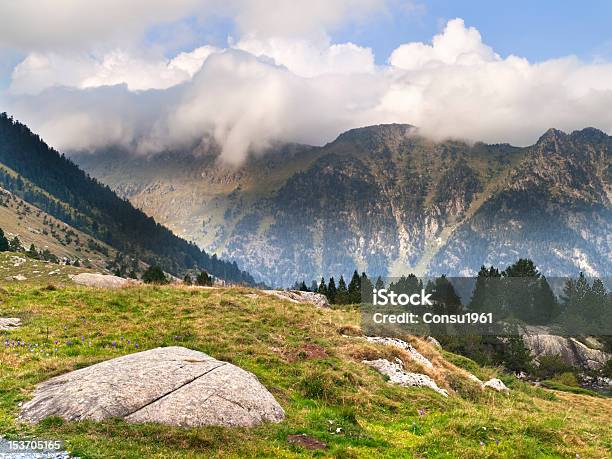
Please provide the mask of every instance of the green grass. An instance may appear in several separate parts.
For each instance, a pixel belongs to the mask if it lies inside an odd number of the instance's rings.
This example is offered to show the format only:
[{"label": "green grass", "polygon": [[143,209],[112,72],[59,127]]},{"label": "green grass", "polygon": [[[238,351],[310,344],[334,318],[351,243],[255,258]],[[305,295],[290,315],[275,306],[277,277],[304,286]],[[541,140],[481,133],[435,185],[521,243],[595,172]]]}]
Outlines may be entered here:
[{"label": "green grass", "polygon": [[571,385],[567,385],[557,381],[553,380],[545,380],[541,382],[541,385],[549,389],[577,394],[590,395],[588,396],[600,397],[601,395],[594,391],[584,388]]},{"label": "green grass", "polygon": [[[403,356],[391,347],[367,343],[357,337],[343,337],[337,330],[360,324],[358,310],[324,310],[288,302],[243,288],[209,289],[166,287],[139,287],[109,291],[70,286],[54,289],[16,282],[6,283],[0,291],[0,317],[21,317],[23,328],[1,333],[0,372],[0,432],[11,437],[30,435],[63,440],[73,453],[83,458],[309,457],[367,458],[446,457],[450,458],[511,457],[610,457],[612,450],[609,421],[612,417],[611,399],[544,390],[518,381],[512,384],[510,395],[476,391],[465,380],[458,357],[453,365],[447,357],[420,340],[412,337],[413,344],[433,361],[437,369],[429,374],[452,393],[447,399],[427,389],[403,388],[388,384],[380,374],[360,362],[364,358]],[[36,384],[58,374],[132,352],[168,345],[179,345],[198,350],[251,371],[270,390],[288,414],[285,421],[246,430],[215,427],[186,429],[159,425],[131,425],[119,420],[100,422],[67,422],[52,418],[32,427],[18,422],[19,404],[29,398]],[[288,434],[308,434],[328,444],[326,451],[312,452],[286,442]],[[24,347],[4,346],[4,340],[25,342]],[[494,374],[496,370],[473,368],[468,368],[481,374]]]}]

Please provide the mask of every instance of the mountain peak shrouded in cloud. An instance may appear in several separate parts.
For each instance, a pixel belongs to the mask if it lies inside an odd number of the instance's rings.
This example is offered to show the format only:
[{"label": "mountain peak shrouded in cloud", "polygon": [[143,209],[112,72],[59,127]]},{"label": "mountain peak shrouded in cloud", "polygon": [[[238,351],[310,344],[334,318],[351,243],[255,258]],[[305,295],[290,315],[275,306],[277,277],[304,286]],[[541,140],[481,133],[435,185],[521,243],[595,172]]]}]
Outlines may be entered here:
[{"label": "mountain peak shrouded in cloud", "polygon": [[[221,159],[230,164],[240,164],[250,153],[259,154],[275,142],[295,142],[322,145],[352,127],[385,123],[406,123],[420,127],[420,133],[438,140],[447,137],[528,145],[551,125],[570,132],[587,124],[612,132],[612,64],[600,61],[592,64],[571,56],[537,62],[515,55],[503,56],[490,46],[477,29],[459,18],[451,19],[429,43],[415,42],[399,44],[381,65],[370,47],[348,41],[335,43],[329,31],[349,22],[366,22],[371,15],[384,14],[391,2],[378,0],[319,2],[267,2],[243,1],[216,2],[182,0],[169,7],[167,2],[131,3],[124,14],[134,17],[134,8],[151,10],[139,19],[125,19],[115,1],[109,1],[107,13],[96,15],[97,3],[86,14],[78,1],[49,18],[47,26],[30,37],[22,36],[13,25],[0,31],[0,44],[26,50],[23,59],[13,69],[8,90],[0,96],[8,110],[28,123],[54,146],[67,151],[117,146],[139,153],[181,149],[212,137],[221,147]],[[159,22],[170,28],[190,17],[204,28],[211,15],[232,18],[234,34],[222,45],[199,41],[196,47],[169,52],[162,45],[146,46],[134,38]],[[27,0],[16,6],[0,6],[4,18],[8,13],[18,22],[30,17],[35,23],[49,5],[43,1],[40,11],[33,11],[34,3]],[[92,33],[79,41],[79,26],[73,31],[75,44],[61,41],[60,27],[80,14]],[[116,27],[125,29],[121,36],[107,31],[114,11],[117,15]],[[45,45],[45,30],[56,38]]]}]

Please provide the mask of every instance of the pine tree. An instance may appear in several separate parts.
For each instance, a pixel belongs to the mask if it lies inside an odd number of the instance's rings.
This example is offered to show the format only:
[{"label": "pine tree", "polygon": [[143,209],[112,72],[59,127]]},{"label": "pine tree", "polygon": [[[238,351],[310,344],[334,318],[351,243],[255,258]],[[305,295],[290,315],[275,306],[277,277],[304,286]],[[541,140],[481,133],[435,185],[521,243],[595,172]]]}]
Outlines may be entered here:
[{"label": "pine tree", "polygon": [[183,281],[185,285],[192,285],[193,282],[190,274],[185,274]]},{"label": "pine tree", "polygon": [[381,277],[382,276],[378,276],[374,286],[376,290],[380,290],[385,288],[385,286],[384,282]]},{"label": "pine tree", "polygon": [[197,275],[196,280],[196,284],[202,286],[212,286],[213,284],[213,280],[206,271],[202,271]]},{"label": "pine tree", "polygon": [[361,302],[361,279],[356,269],[348,286],[348,302],[351,304],[357,304]]},{"label": "pine tree", "polygon": [[335,304],[336,303],[336,299],[337,291],[334,278],[330,276],[330,278],[327,289],[328,295],[327,293],[328,300],[331,304]]},{"label": "pine tree", "polygon": [[323,276],[318,287],[318,293],[322,294],[326,296],[328,295],[328,289]]},{"label": "pine tree", "polygon": [[23,250],[22,244],[17,236],[16,236],[10,241],[9,246],[9,250],[13,252],[22,252]]},{"label": "pine tree", "polygon": [[349,300],[348,295],[348,290],[344,279],[342,275],[341,276],[339,280],[336,297],[336,303],[341,304],[347,304]]},{"label": "pine tree", "polygon": [[0,252],[8,251],[9,249],[9,242],[6,238],[2,229],[0,227]]},{"label": "pine tree", "polygon": [[169,283],[168,279],[167,279],[165,274],[161,268],[157,265],[152,265],[147,268],[143,274],[142,278],[143,282],[147,283],[160,284],[165,284]]},{"label": "pine tree", "polygon": [[27,256],[31,257],[32,258],[38,258],[39,255],[37,250],[33,243],[32,245],[31,243],[29,250],[26,252]]},{"label": "pine tree", "polygon": [[364,271],[361,276],[360,283],[361,288],[360,290],[359,303],[363,303],[372,301],[372,296],[373,286],[370,280]]},{"label": "pine tree", "polygon": [[305,282],[306,281],[302,281],[299,286],[299,291],[309,291],[307,286]]}]

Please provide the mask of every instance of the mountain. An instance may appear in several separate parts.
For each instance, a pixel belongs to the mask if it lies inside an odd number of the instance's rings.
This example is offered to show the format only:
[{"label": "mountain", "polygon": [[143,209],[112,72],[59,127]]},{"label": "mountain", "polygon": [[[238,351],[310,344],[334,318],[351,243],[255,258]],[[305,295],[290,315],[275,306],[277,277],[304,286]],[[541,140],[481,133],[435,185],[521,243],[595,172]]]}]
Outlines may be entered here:
[{"label": "mountain", "polygon": [[454,140],[436,142],[421,136],[413,126],[392,124],[350,130],[322,148],[302,145],[280,145],[234,169],[218,162],[218,147],[164,153],[152,156],[139,156],[116,150],[71,156],[85,170],[183,237],[211,251],[236,261],[257,279],[273,285],[290,285],[296,280],[351,273],[355,268],[374,275],[425,274],[474,275],[483,263],[503,267],[522,257],[532,258],[546,275],[575,275],[580,269],[590,275],[604,276],[612,273],[611,243],[612,213],[610,198],[612,137],[591,127],[568,134],[550,129],[534,145],[522,148],[504,144],[467,143]]},{"label": "mountain", "polygon": [[5,114],[0,114],[0,186],[71,227],[108,245],[127,258],[151,264],[158,264],[169,273],[179,275],[189,269],[204,269],[217,276],[229,281],[252,283],[254,279],[247,273],[240,270],[236,264],[218,259],[216,255],[210,256],[195,245],[176,236],[170,231],[117,195],[108,188],[90,177],[71,161],[48,146],[25,126]]},{"label": "mountain", "polygon": [[116,250],[104,243],[70,226],[23,200],[7,190],[0,188],[0,227],[9,241],[16,237],[25,251],[33,244],[40,251],[48,250],[54,256],[71,264],[76,263],[93,268],[99,271],[104,271],[111,267],[117,256]]}]

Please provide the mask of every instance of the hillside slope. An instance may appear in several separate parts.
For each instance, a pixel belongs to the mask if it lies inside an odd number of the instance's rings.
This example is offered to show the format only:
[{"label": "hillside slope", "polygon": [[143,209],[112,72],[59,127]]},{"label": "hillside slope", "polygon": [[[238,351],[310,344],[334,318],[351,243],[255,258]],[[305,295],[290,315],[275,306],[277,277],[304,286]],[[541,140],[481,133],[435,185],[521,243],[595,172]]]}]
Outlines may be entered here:
[{"label": "hillside slope", "polygon": [[73,163],[49,147],[24,125],[3,114],[0,117],[0,185],[20,197],[69,225],[108,244],[120,252],[150,264],[160,264],[165,271],[179,275],[187,269],[204,269],[217,276],[233,282],[253,282],[252,278],[245,272],[241,271],[235,263],[229,263],[210,256],[194,245],[184,241],[124,200],[120,199],[109,189],[88,176]]},{"label": "hillside slope", "polygon": [[239,262],[258,279],[273,285],[291,285],[298,280],[351,274],[355,268],[373,275],[427,274],[474,275],[483,263],[505,266],[520,257],[531,257],[547,276],[575,275],[580,269],[593,276],[612,275],[612,207],[610,199],[612,138],[593,128],[566,134],[551,129],[533,146],[525,148],[456,141],[434,142],[420,136],[412,126],[394,124],[353,129],[322,148],[299,145],[273,149],[261,157],[252,158],[235,170],[215,162],[219,151],[170,152],[146,158],[121,152],[74,155],[76,162],[137,206],[201,247]]},{"label": "hillside slope", "polygon": [[27,250],[32,244],[40,251],[47,250],[61,260],[66,261],[72,264],[78,260],[79,264],[104,271],[111,266],[117,252],[113,248],[70,226],[25,201],[8,191],[0,188],[0,228],[4,231],[6,239],[18,238],[23,248]]},{"label": "hillside slope", "polygon": [[[0,289],[0,317],[16,317],[22,320],[22,327],[0,333],[5,344],[0,350],[0,430],[11,438],[23,438],[24,434],[65,441],[66,448],[79,457],[132,458],[261,457],[342,457],[361,458],[450,457],[465,458],[484,457],[515,458],[518,452],[524,457],[610,457],[609,420],[612,415],[611,399],[544,390],[437,349],[417,338],[406,337],[434,366],[428,369],[397,348],[369,342],[359,335],[359,312],[351,309],[335,310],[288,302],[253,289],[239,288],[208,289],[177,287],[135,287],[112,291],[71,287],[54,290],[33,284],[11,283]],[[50,377],[115,357],[161,346],[181,346],[199,351],[252,372],[284,408],[287,418],[279,424],[267,424],[253,429],[208,427],[186,429],[152,424],[128,424],[120,420],[64,422],[57,418],[30,427],[16,421],[20,404],[30,398],[36,384]],[[408,388],[394,385],[362,360],[402,358],[409,370],[427,374],[450,393],[446,398],[428,388]],[[510,388],[509,395],[481,389],[452,361],[464,366],[481,379],[500,376]],[[324,450],[309,450],[292,441],[304,435],[324,444]]]}]

